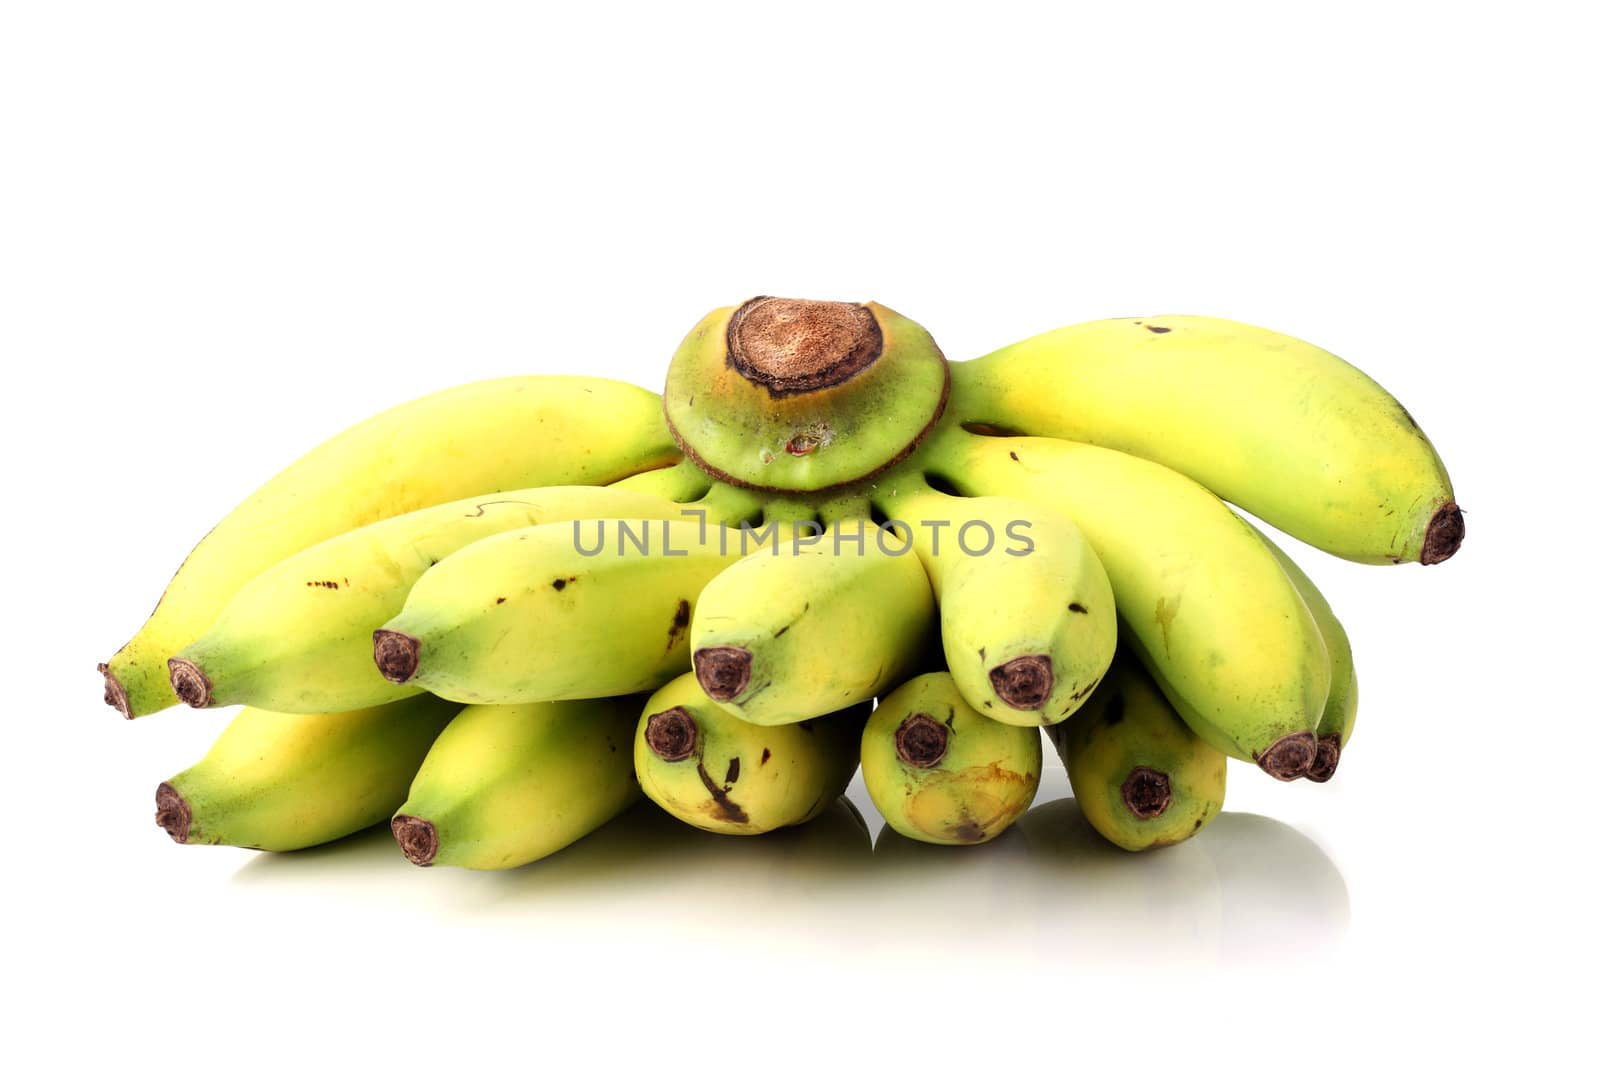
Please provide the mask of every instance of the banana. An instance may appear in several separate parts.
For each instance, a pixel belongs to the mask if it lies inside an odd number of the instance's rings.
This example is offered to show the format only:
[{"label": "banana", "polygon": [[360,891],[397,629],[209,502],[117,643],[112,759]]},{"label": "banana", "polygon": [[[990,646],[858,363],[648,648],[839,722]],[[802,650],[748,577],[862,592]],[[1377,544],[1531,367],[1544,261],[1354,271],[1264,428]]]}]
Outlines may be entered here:
[{"label": "banana", "polygon": [[1223,807],[1227,758],[1201,740],[1188,728],[1135,657],[1123,653],[1086,707],[1072,718],[1045,731],[1065,765],[1075,798],[1088,821],[1106,839],[1124,850],[1137,851],[1178,843],[1198,833]]},{"label": "banana", "polygon": [[192,550],[143,628],[101,669],[107,702],[129,719],[153,713],[174,704],[166,660],[204,633],[228,601],[247,581],[299,550],[365,524],[445,502],[527,486],[607,483],[637,472],[672,463],[678,455],[665,425],[659,396],[633,385],[587,377],[528,376],[485,381],[453,388],[392,408],[330,439],[278,474],[232,511]]},{"label": "banana", "polygon": [[805,722],[775,726],[752,725],[723,711],[705,696],[693,674],[684,674],[652,695],[639,719],[633,747],[634,768],[645,795],[681,821],[714,833],[751,836],[811,820],[844,792],[858,764],[861,729],[871,705],[864,704]]},{"label": "banana", "polygon": [[1330,660],[1315,622],[1293,584],[1253,529],[1214,495],[1182,475],[1151,462],[1097,446],[1049,439],[983,437],[951,426],[928,443],[928,469],[968,494],[1012,496],[1061,511],[1079,527],[1105,566],[1128,637],[1184,719],[1200,737],[1229,756],[1254,761],[1275,778],[1286,780],[1304,775],[1316,755],[1315,734],[1330,689]]},{"label": "banana", "polygon": [[475,542],[429,569],[413,586],[402,610],[373,634],[373,655],[383,676],[395,683],[415,685],[463,703],[515,704],[552,700],[593,698],[653,690],[688,669],[691,617],[703,587],[739,557],[724,553],[708,525],[687,521],[581,520],[504,533]]},{"label": "banana", "polygon": [[436,740],[413,780],[409,796],[391,820],[391,828],[407,859],[418,866],[442,865],[481,869],[503,869],[522,865],[564,848],[627,809],[640,796],[628,746],[641,704],[635,699],[467,706]]},{"label": "banana", "polygon": [[771,541],[771,548],[756,548],[705,586],[692,626],[693,667],[702,689],[727,712],[752,724],[776,725],[804,720],[844,708],[880,693],[910,672],[934,630],[935,606],[927,577],[908,544],[862,517],[838,520],[813,538],[798,536]]},{"label": "banana", "polygon": [[539,488],[479,497],[421,510],[363,526],[297,553],[248,582],[225,607],[207,632],[169,661],[174,690],[185,703],[198,707],[248,703],[283,712],[332,712],[398,700],[422,690],[391,684],[373,667],[372,633],[403,610],[409,590],[429,568],[467,545],[502,532],[581,518],[679,519],[693,506],[612,488],[577,486]]},{"label": "banana", "polygon": [[979,714],[965,702],[948,672],[915,676],[881,701],[868,720],[861,740],[861,770],[869,795],[889,826],[902,835],[927,843],[960,845],[980,843],[998,836],[1030,806],[1039,783],[1043,753],[1037,728],[1008,725]]},{"label": "banana", "polygon": [[1352,647],[1347,633],[1320,590],[1296,563],[1263,533],[1257,530],[1301,595],[1318,626],[1329,655],[1331,674],[1330,691],[1317,730],[1317,752],[1313,763],[1304,776],[1314,782],[1325,783],[1335,774],[1344,747],[1353,731],[1358,701],[1358,684],[1354,668]]},{"label": "banana", "polygon": [[926,568],[938,601],[943,647],[948,668],[965,700],[985,715],[1011,725],[1030,726],[1062,721],[1083,703],[1111,663],[1117,636],[1115,605],[1104,568],[1077,528],[1064,516],[1024,502],[996,497],[964,499],[926,490],[901,492],[892,482],[873,497],[885,513],[905,525],[911,541]]},{"label": "banana", "polygon": [[1041,334],[952,368],[952,402],[958,422],[990,425],[1026,435],[1058,437],[1121,450],[1170,467],[1293,536],[1330,553],[1359,562],[1441,562],[1457,551],[1465,527],[1442,461],[1410,413],[1370,377],[1326,351],[1281,333],[1222,319],[1192,315],[1094,321]]},{"label": "banana", "polygon": [[401,702],[336,714],[308,716],[284,714],[248,707],[239,712],[200,762],[162,783],[156,791],[156,822],[178,843],[231,845],[276,851],[301,849],[331,841],[383,821],[405,797],[408,786],[432,743],[459,709],[428,694]]}]

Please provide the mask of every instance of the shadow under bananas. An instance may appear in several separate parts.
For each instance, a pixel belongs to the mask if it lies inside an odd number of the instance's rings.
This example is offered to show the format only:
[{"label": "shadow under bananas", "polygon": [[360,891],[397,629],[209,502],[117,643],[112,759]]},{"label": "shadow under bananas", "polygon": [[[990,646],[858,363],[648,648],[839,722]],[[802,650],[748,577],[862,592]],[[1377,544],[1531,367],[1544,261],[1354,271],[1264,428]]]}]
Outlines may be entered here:
[{"label": "shadow under bananas", "polygon": [[233,876],[237,886],[369,900],[376,894],[400,898],[390,903],[508,932],[521,926],[602,933],[608,941],[703,939],[780,953],[847,954],[865,964],[880,958],[903,966],[955,956],[1116,969],[1188,962],[1209,965],[1311,957],[1335,950],[1348,923],[1348,897],[1341,873],[1318,846],[1290,826],[1259,815],[1224,811],[1197,837],[1173,848],[1128,854],[1100,840],[1069,797],[1039,803],[998,839],[973,848],[924,845],[882,828],[875,845],[859,810],[842,797],[810,823],[753,838],[708,834],[678,822],[646,801],[567,849],[522,868],[498,872],[414,868],[402,859],[385,826],[300,853],[259,855]]}]

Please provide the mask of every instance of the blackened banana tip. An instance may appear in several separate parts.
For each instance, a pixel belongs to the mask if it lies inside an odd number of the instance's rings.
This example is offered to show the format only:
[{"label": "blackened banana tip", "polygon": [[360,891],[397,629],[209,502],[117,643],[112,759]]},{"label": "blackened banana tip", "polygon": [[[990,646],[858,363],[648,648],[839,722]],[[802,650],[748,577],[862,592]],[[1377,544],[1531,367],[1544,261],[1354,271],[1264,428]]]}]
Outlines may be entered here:
[{"label": "blackened banana tip", "polygon": [[197,708],[205,708],[212,705],[212,683],[203,670],[195,663],[187,659],[175,657],[168,660],[169,675],[173,691],[180,701],[189,706]]},{"label": "blackened banana tip", "polygon": [[430,866],[438,852],[439,840],[436,828],[431,821],[413,816],[401,814],[393,817],[391,821],[391,830],[407,860],[418,866]]},{"label": "blackened banana tip", "polygon": [[413,636],[399,631],[381,629],[374,632],[373,637],[374,660],[379,671],[385,679],[397,684],[406,684],[416,673],[419,668],[421,640]]},{"label": "blackened banana tip", "polygon": [[163,782],[158,787],[156,794],[157,810],[155,816],[155,823],[166,831],[174,842],[181,844],[187,844],[192,818],[192,813],[187,803],[180,793],[169,783]]},{"label": "blackened banana tip", "polygon": [[1429,522],[1419,560],[1425,565],[1438,564],[1452,557],[1460,547],[1465,535],[1464,517],[1460,508],[1453,502],[1447,502],[1437,509]]}]

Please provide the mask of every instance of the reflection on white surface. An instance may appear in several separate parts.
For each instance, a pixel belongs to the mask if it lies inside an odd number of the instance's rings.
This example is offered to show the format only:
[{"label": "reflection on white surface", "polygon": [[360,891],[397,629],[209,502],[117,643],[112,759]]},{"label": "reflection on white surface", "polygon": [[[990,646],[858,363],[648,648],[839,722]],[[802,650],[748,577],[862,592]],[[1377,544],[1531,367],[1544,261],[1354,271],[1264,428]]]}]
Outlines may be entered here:
[{"label": "reflection on white surface", "polygon": [[960,956],[1111,967],[1274,960],[1333,952],[1348,923],[1347,893],[1340,872],[1318,846],[1288,825],[1259,815],[1225,812],[1191,842],[1143,854],[1126,854],[1099,839],[1069,798],[1042,799],[1004,836],[978,847],[923,846],[880,826],[875,844],[862,810],[846,796],[809,824],[754,838],[722,837],[687,827],[645,802],[584,840],[542,861],[511,871],[418,870],[403,862],[383,827],[305,853],[255,856],[232,877],[236,888],[315,899],[362,898],[514,936],[520,931],[597,943],[728,944],[777,952],[878,959],[912,967]]}]

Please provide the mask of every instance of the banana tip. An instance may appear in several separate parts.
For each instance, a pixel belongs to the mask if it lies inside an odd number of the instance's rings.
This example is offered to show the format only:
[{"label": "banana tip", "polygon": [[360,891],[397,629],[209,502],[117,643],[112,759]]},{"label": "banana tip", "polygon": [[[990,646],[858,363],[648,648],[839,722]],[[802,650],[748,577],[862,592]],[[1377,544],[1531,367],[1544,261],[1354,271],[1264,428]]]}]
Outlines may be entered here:
[{"label": "banana tip", "polygon": [[203,670],[191,660],[175,657],[168,660],[168,667],[172,689],[179,700],[190,707],[205,708],[211,706],[212,698],[212,683]]},{"label": "banana tip", "polygon": [[684,707],[676,706],[648,717],[645,732],[646,744],[655,755],[666,762],[676,762],[684,760],[693,754],[697,745],[698,729],[694,719]]},{"label": "banana tip", "polygon": [[1317,740],[1310,730],[1280,737],[1257,759],[1257,763],[1266,773],[1281,781],[1288,781],[1305,776],[1313,765],[1317,752]]},{"label": "banana tip", "polygon": [[941,762],[947,750],[949,731],[945,725],[925,714],[919,712],[910,716],[900,724],[895,733],[894,739],[896,752],[900,760],[909,765],[921,768],[931,768]]},{"label": "banana tip", "polygon": [[1173,793],[1170,778],[1166,773],[1141,764],[1132,770],[1122,784],[1121,794],[1125,807],[1141,821],[1158,817],[1168,809]]},{"label": "banana tip", "polygon": [[437,830],[431,821],[413,816],[401,814],[393,817],[391,821],[391,830],[407,860],[418,866],[430,866],[438,852],[439,842]]},{"label": "banana tip", "polygon": [[374,661],[383,677],[397,684],[404,684],[414,676],[419,666],[421,642],[417,637],[398,631],[381,629],[373,633]]},{"label": "banana tip", "polygon": [[1054,686],[1052,663],[1049,655],[1028,655],[1015,658],[992,669],[989,673],[991,684],[997,696],[1007,705],[1020,710],[1036,710],[1044,706]]},{"label": "banana tip", "polygon": [[134,717],[131,712],[125,689],[112,672],[107,663],[97,664],[97,669],[103,678],[104,686],[104,700],[107,705],[117,710],[122,717],[130,720]]},{"label": "banana tip", "polygon": [[174,842],[181,844],[187,844],[192,817],[190,808],[180,793],[169,783],[163,782],[158,787],[156,794],[157,809],[155,819],[157,825],[167,832]]},{"label": "banana tip", "polygon": [[1436,510],[1428,525],[1419,561],[1425,565],[1441,563],[1455,554],[1464,539],[1465,531],[1463,513],[1454,502],[1446,502]]},{"label": "banana tip", "polygon": [[733,701],[744,692],[750,681],[753,655],[749,650],[735,646],[717,646],[697,650],[693,655],[694,672],[703,691],[714,700],[721,702]]},{"label": "banana tip", "polygon": [[1336,771],[1341,756],[1341,738],[1338,733],[1318,738],[1316,754],[1310,769],[1306,772],[1305,777],[1314,782],[1325,783],[1331,779]]}]

